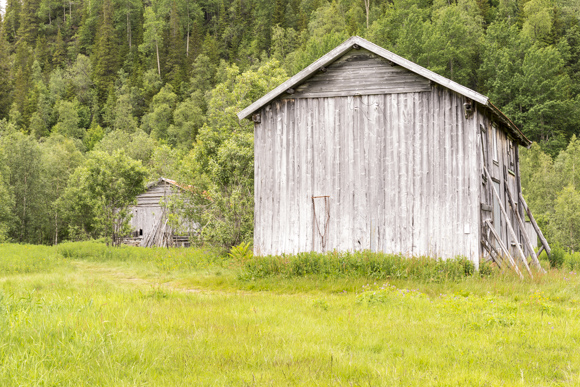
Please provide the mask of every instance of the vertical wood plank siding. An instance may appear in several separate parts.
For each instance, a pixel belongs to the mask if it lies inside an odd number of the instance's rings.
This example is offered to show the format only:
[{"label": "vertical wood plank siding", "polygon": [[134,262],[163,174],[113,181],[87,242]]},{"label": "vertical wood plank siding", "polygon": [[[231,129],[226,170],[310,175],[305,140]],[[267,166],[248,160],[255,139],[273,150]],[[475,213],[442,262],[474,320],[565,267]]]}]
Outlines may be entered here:
[{"label": "vertical wood plank siding", "polygon": [[[255,127],[255,254],[264,255],[310,251],[355,250],[365,249],[419,256],[426,255],[448,258],[460,255],[468,257],[477,264],[479,256],[479,203],[481,172],[478,145],[479,123],[487,118],[479,113],[467,120],[463,114],[463,97],[444,88],[433,86],[430,92],[422,92],[319,98],[278,99],[261,110],[262,120]],[[328,213],[330,217],[325,228]]]}]

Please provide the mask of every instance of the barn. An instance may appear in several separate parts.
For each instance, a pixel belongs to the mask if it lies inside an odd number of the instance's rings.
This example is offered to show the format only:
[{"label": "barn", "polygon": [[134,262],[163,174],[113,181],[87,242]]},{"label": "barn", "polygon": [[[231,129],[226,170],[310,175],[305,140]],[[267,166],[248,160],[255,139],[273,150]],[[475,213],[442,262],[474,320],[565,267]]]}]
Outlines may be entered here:
[{"label": "barn", "polygon": [[175,181],[162,177],[157,180],[148,184],[145,192],[136,198],[136,204],[130,208],[131,216],[130,224],[132,231],[132,237],[126,239],[126,243],[148,247],[153,246],[165,246],[174,245],[181,246],[189,244],[189,240],[188,235],[196,229],[193,225],[181,220],[178,229],[173,229],[168,223],[168,210],[167,205],[174,194],[178,195],[185,189]]},{"label": "barn", "polygon": [[239,113],[238,119],[252,119],[254,123],[255,161],[255,213],[254,252],[258,255],[294,254],[309,251],[341,251],[366,250],[445,258],[466,256],[478,266],[481,258],[502,260],[511,266],[516,262],[527,268],[526,255],[538,263],[532,248],[536,240],[525,223],[526,208],[521,192],[518,150],[520,146],[529,147],[531,143],[515,125],[484,96],[359,37],[352,37]]}]

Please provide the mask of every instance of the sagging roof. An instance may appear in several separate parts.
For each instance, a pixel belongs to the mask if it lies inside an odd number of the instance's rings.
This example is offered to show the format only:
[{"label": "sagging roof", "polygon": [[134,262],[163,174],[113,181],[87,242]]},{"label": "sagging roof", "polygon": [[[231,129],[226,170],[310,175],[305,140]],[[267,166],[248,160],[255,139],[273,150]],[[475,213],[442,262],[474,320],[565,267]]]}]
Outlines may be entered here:
[{"label": "sagging roof", "polygon": [[188,190],[192,189],[192,186],[185,186],[180,184],[173,180],[162,177],[161,176],[158,180],[151,182],[146,185],[147,190],[160,184],[163,182],[178,188]]},{"label": "sagging roof", "polygon": [[490,102],[489,98],[479,93],[412,62],[358,36],[353,36],[274,89],[240,112],[237,115],[240,120],[247,118],[261,108],[291,88],[313,76],[321,68],[326,67],[347,52],[357,46],[365,49],[381,57],[407,69],[429,80],[466,97],[488,108],[498,119],[504,123],[512,136],[519,141],[521,145],[528,147],[531,145],[531,141],[527,139],[515,124]]}]

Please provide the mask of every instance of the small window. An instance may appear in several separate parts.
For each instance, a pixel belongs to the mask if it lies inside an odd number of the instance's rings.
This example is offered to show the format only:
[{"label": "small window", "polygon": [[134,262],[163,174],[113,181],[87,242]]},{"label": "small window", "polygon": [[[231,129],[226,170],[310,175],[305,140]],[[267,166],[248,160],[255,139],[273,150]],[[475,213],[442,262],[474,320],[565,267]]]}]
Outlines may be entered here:
[{"label": "small window", "polygon": [[498,161],[498,157],[497,138],[497,128],[495,124],[493,124],[492,127],[492,133],[493,139],[492,137],[493,145],[493,161]]},{"label": "small window", "polygon": [[508,143],[508,168],[509,172],[514,173],[515,169],[515,147],[513,141],[509,140]]}]

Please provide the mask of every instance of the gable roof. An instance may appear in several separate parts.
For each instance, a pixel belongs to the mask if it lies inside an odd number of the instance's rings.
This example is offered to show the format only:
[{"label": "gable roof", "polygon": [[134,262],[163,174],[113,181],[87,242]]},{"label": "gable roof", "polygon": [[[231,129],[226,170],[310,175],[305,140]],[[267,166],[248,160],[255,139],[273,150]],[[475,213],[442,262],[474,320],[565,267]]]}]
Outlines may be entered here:
[{"label": "gable roof", "polygon": [[151,182],[146,185],[147,190],[156,186],[164,182],[170,185],[183,190],[184,189],[188,189],[192,186],[184,186],[180,184],[173,180],[162,177],[161,176],[158,180]]},{"label": "gable roof", "polygon": [[237,114],[240,120],[247,118],[252,114],[291,88],[314,75],[318,70],[329,65],[351,49],[356,45],[428,79],[433,82],[464,96],[486,107],[504,123],[513,137],[519,140],[520,144],[528,147],[531,143],[516,126],[497,108],[490,102],[489,98],[421,66],[395,54],[377,45],[357,36],[353,36],[271,91]]}]

